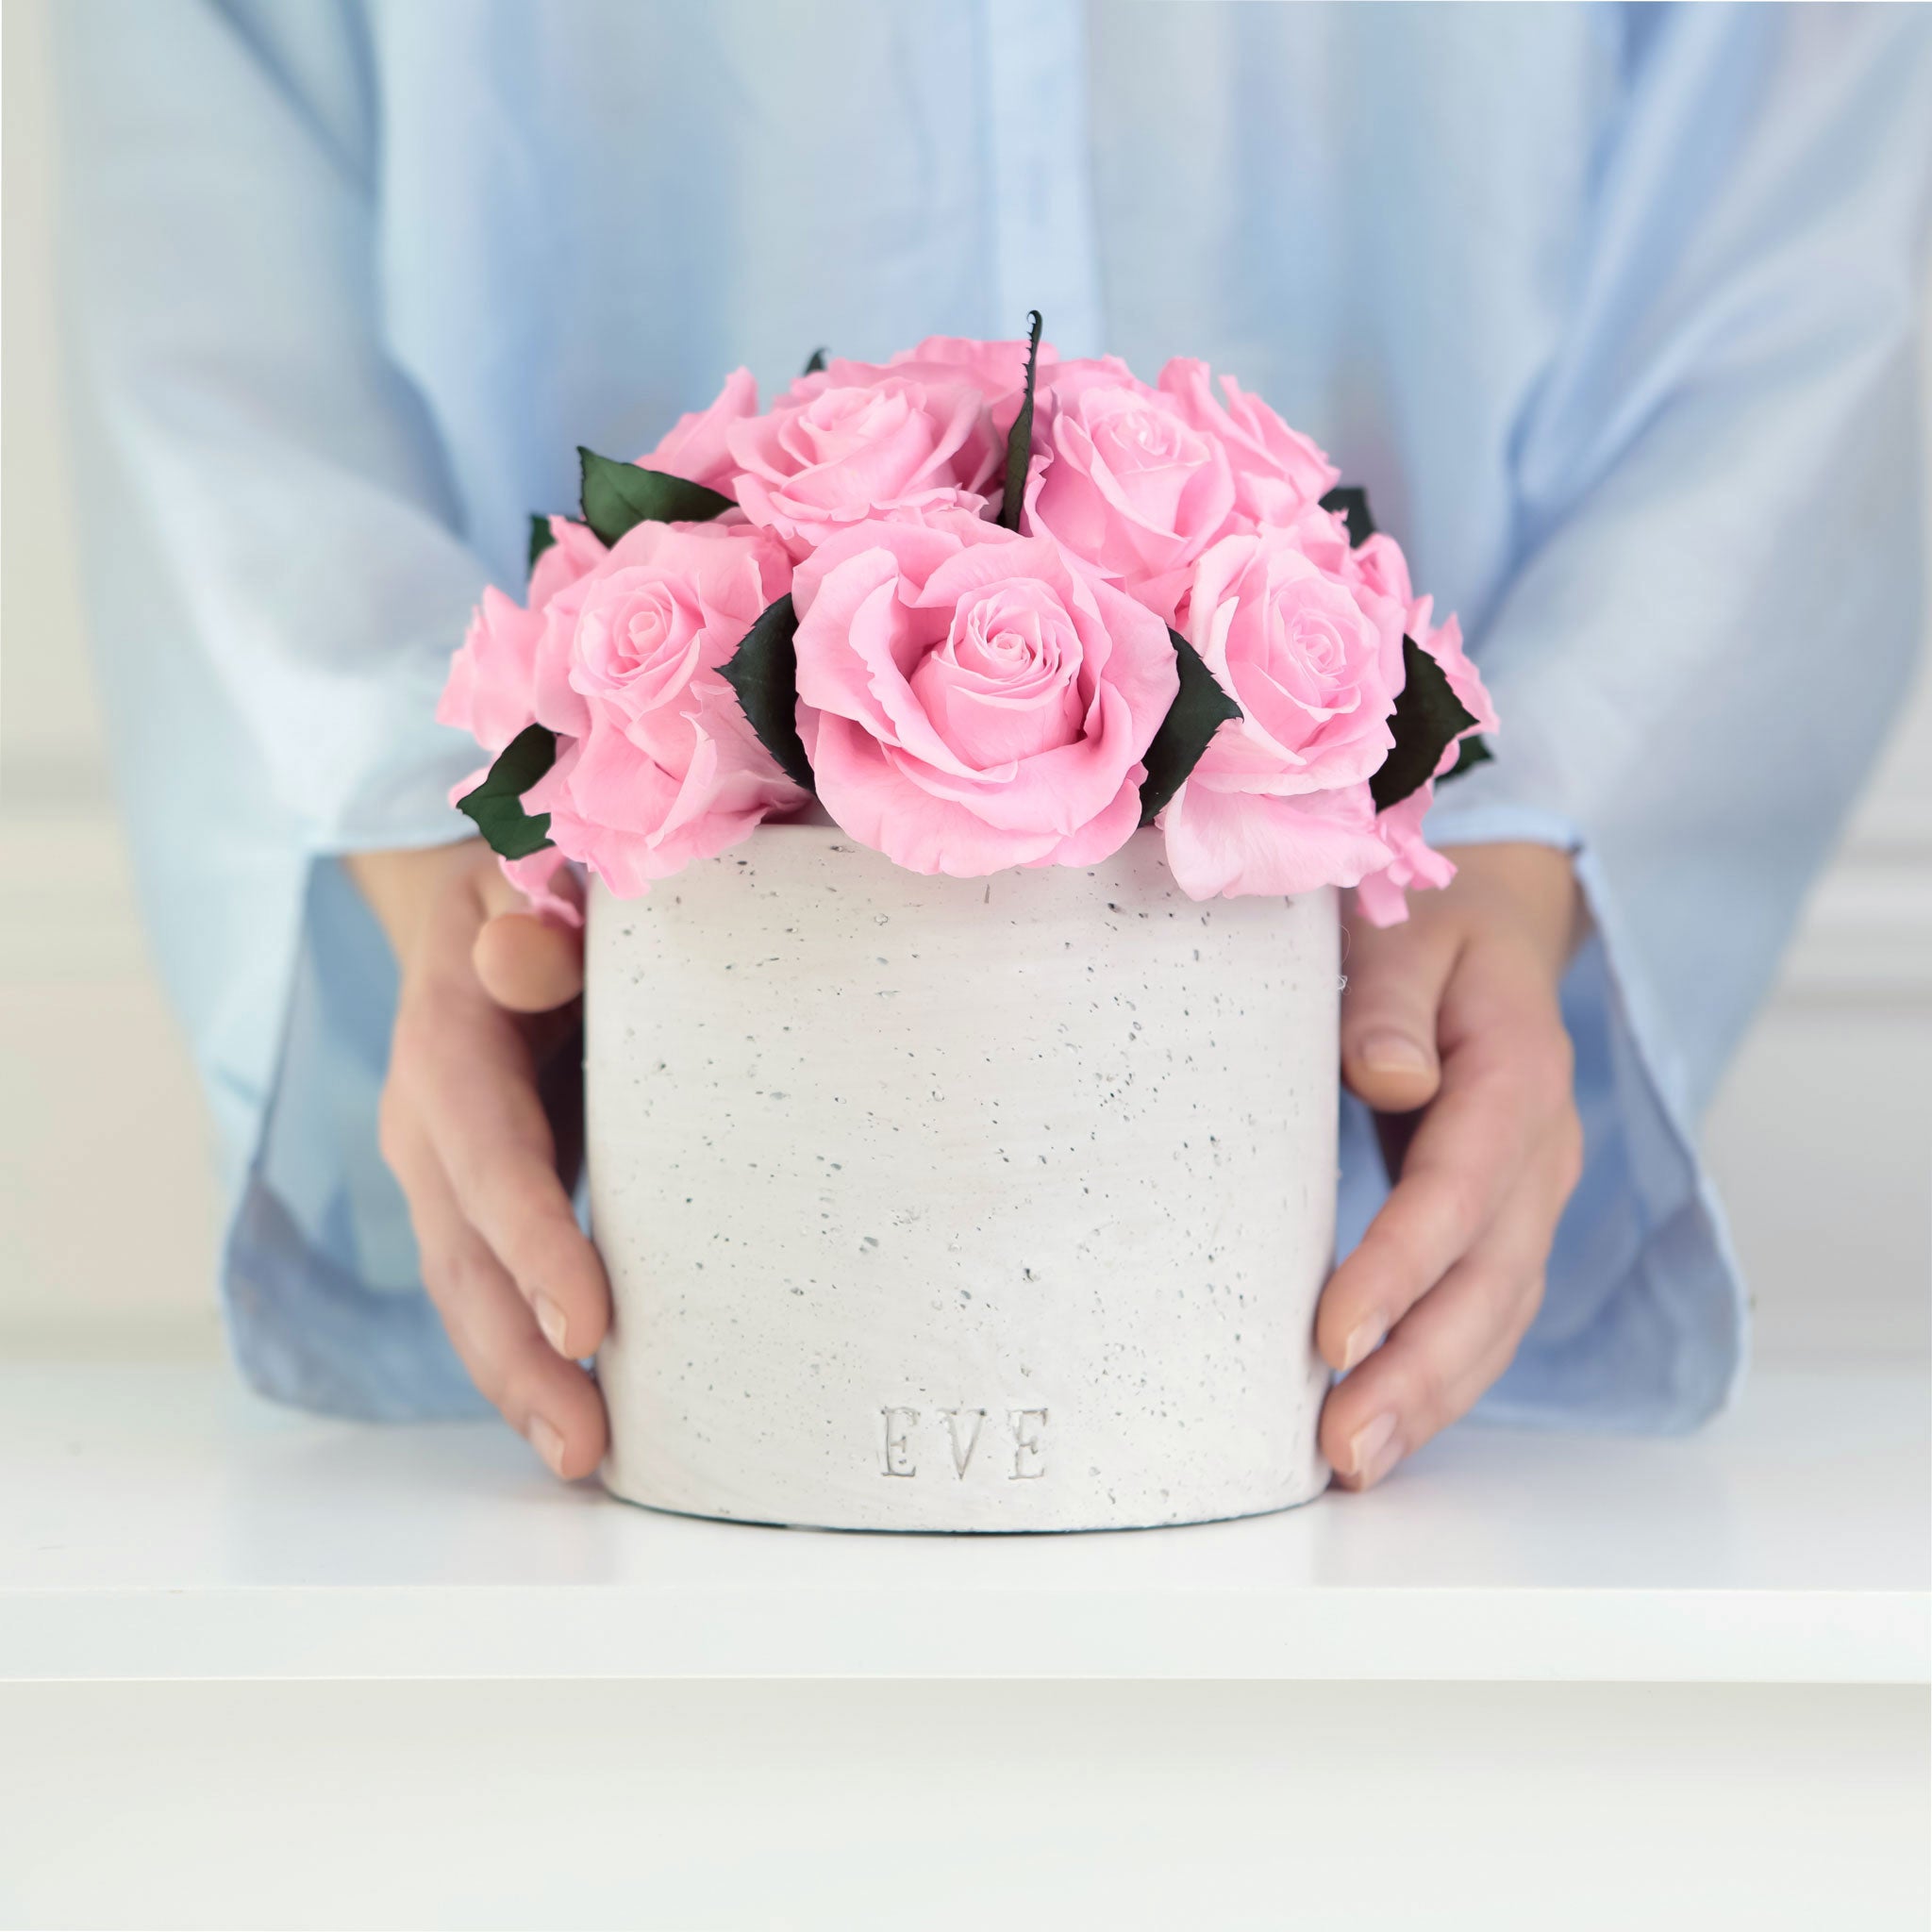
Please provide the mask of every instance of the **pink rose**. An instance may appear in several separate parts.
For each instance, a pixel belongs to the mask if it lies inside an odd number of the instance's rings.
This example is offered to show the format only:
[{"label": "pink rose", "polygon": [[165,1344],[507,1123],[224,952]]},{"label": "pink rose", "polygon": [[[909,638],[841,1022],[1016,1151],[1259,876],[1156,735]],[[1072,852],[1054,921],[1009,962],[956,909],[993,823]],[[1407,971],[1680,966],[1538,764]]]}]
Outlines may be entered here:
[{"label": "pink rose", "polygon": [[1260,399],[1243,392],[1231,376],[1221,377],[1225,405],[1214,396],[1208,365],[1196,359],[1174,358],[1162,369],[1158,389],[1173,400],[1190,427],[1217,441],[1226,452],[1235,483],[1236,508],[1241,516],[1256,525],[1284,525],[1291,523],[1339,481],[1339,475],[1312,441],[1293,430]]},{"label": "pink rose", "polygon": [[1228,525],[1237,502],[1233,472],[1223,441],[1192,426],[1176,400],[1139,381],[1118,358],[1059,363],[1041,382],[1034,441],[1046,451],[1037,485],[1028,486],[1028,528],[1044,531],[1172,624],[1187,586],[1189,566]]},{"label": "pink rose", "polygon": [[781,534],[795,559],[835,532],[859,522],[897,514],[922,518],[957,509],[983,512],[1006,454],[980,377],[991,364],[983,357],[972,361],[908,361],[880,366],[834,359],[824,371],[800,378],[767,415],[730,425],[726,440],[739,470],[735,496],[749,519]]},{"label": "pink rose", "polygon": [[[702,529],[709,540],[733,530],[743,536],[747,525],[732,511],[714,523],[702,525],[640,521],[608,550],[583,525],[563,525],[578,555],[594,554],[587,568],[575,569],[541,605],[541,624],[535,646],[532,685],[534,720],[564,737],[582,738],[590,730],[591,711],[575,675],[581,612],[600,584],[615,572],[648,563],[659,554],[663,533],[671,529],[688,534]],[[538,560],[540,574],[565,544],[563,537]],[[783,594],[783,584],[772,595]]]},{"label": "pink rose", "polygon": [[1431,625],[1432,599],[1426,596],[1410,601],[1406,618],[1408,634],[1441,665],[1457,697],[1477,722],[1443,749],[1433,778],[1376,817],[1376,832],[1393,855],[1388,868],[1362,878],[1357,886],[1357,901],[1365,917],[1378,927],[1404,922],[1407,917],[1407,890],[1445,887],[1456,874],[1455,863],[1427,844],[1422,829],[1434,797],[1436,780],[1453,769],[1462,751],[1462,741],[1477,732],[1493,732],[1498,726],[1493,706],[1476,670],[1464,652],[1458,620],[1453,615],[1441,626]]},{"label": "pink rose", "polygon": [[638,459],[642,467],[675,475],[728,495],[734,494],[735,465],[726,440],[732,425],[758,415],[757,381],[748,369],[741,367],[730,373],[718,398],[705,410],[684,414],[653,450]]},{"label": "pink rose", "polygon": [[[928,365],[959,373],[976,385],[987,401],[998,449],[986,513],[991,515],[1003,507],[1007,442],[1023,403],[1029,353],[1025,338],[986,341],[934,336],[891,357],[888,366],[898,370],[908,364]],[[1043,390],[1059,361],[1054,344],[1042,339],[1035,356],[1036,391]],[[1037,428],[1026,495],[1030,502],[1046,458]]]},{"label": "pink rose", "polygon": [[435,715],[439,722],[469,733],[491,754],[499,752],[532,721],[535,655],[543,625],[541,614],[524,607],[492,585],[486,587],[472,617],[462,643],[453,657]]},{"label": "pink rose", "polygon": [[1169,862],[1190,896],[1300,892],[1329,883],[1351,884],[1389,861],[1390,852],[1376,835],[1367,783],[1394,741],[1388,719],[1403,679],[1401,610],[1390,598],[1362,598],[1306,555],[1290,530],[1224,538],[1196,565],[1189,600],[1188,636],[1210,671],[1244,714],[1222,727],[1161,816]]},{"label": "pink rose", "polygon": [[564,633],[558,612],[571,606],[563,674],[582,721],[551,770],[524,798],[526,811],[551,813],[551,836],[563,855],[590,865],[622,896],[636,896],[654,879],[735,844],[769,814],[804,805],[806,795],[781,773],[746,723],[735,693],[719,673],[762,611],[789,587],[789,562],[776,540],[744,525],[647,523],[638,525],[612,548],[603,568],[552,602],[550,641]]},{"label": "pink rose", "polygon": [[[1412,595],[1407,559],[1393,538],[1377,531],[1357,547],[1351,544],[1345,520],[1340,515],[1311,505],[1286,526],[1291,541],[1318,569],[1345,587],[1357,605],[1382,628],[1393,627],[1397,635],[1416,635],[1409,617],[1418,607]],[[1429,603],[1423,599],[1420,607],[1425,617]]]},{"label": "pink rose", "polygon": [[978,877],[1012,865],[1090,864],[1121,847],[1138,824],[1143,754],[1179,691],[1174,650],[1159,619],[1108,585],[1091,581],[1047,537],[1024,537],[958,512],[935,526],[875,522],[841,532],[797,569],[799,727],[825,809],[853,837],[915,872]]},{"label": "pink rose", "polygon": [[535,674],[537,651],[544,627],[543,613],[553,598],[604,560],[605,547],[584,525],[555,515],[549,521],[554,541],[539,558],[530,576],[528,608],[492,586],[486,588],[460,648],[454,656],[436,714],[439,722],[471,733],[485,749],[497,754],[535,719]]},{"label": "pink rose", "polygon": [[[1002,439],[1017,414],[1018,400],[1024,388],[1028,353],[1025,340],[982,341],[934,336],[925,339],[912,348],[895,353],[885,367],[902,371],[910,366],[955,371],[978,388],[992,408]],[[1042,341],[1038,353],[1037,382],[1042,381],[1057,358],[1052,345]]]}]

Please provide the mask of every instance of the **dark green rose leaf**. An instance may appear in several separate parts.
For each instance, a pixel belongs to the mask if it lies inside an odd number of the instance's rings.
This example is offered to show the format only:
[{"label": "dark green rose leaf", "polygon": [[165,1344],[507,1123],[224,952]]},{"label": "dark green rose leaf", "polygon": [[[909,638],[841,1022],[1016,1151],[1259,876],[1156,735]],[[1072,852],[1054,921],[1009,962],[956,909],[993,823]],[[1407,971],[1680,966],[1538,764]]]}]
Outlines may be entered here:
[{"label": "dark green rose leaf", "polygon": [[1351,547],[1359,547],[1375,531],[1365,489],[1357,486],[1338,486],[1320,498],[1320,507],[1332,513],[1342,516],[1346,524]]},{"label": "dark green rose leaf", "polygon": [[1029,311],[1028,353],[1023,400],[1008,435],[1000,523],[1006,528],[1017,531],[1020,525],[1031,451],[1038,351],[1042,329],[1042,318],[1040,310]]},{"label": "dark green rose leaf", "polygon": [[1385,810],[1412,794],[1432,777],[1446,746],[1477,722],[1456,696],[1441,667],[1410,638],[1404,637],[1405,687],[1397,700],[1391,721],[1395,741],[1383,765],[1371,779],[1372,795],[1377,810]]},{"label": "dark green rose leaf", "polygon": [[556,735],[549,728],[534,724],[519,734],[497,757],[482,783],[458,802],[458,808],[475,822],[487,843],[503,858],[524,858],[550,845],[548,814],[528,815],[524,809],[521,797],[552,768],[557,755]]},{"label": "dark green rose leaf", "polygon": [[826,366],[826,350],[823,347],[814,350],[805,365],[802,375],[808,375],[823,372]]},{"label": "dark green rose leaf", "polygon": [[1480,764],[1492,760],[1493,756],[1480,735],[1472,735],[1462,740],[1457,763],[1438,782],[1444,783],[1461,776]]},{"label": "dark green rose leaf", "polygon": [[721,667],[721,673],[738,695],[742,710],[758,738],[787,775],[808,791],[814,790],[812,774],[796,724],[796,658],[793,641],[799,620],[789,592],[765,609],[743,639],[733,657]]},{"label": "dark green rose leaf", "polygon": [[547,516],[533,513],[530,518],[530,528],[528,547],[528,568],[533,572],[540,558],[556,541]]},{"label": "dark green rose leaf", "polygon": [[615,461],[580,446],[583,520],[605,545],[612,545],[641,521],[708,521],[733,507],[730,499],[702,485],[630,463]]},{"label": "dark green rose leaf", "polygon": [[1225,692],[1191,643],[1170,626],[1169,635],[1175,651],[1180,682],[1178,695],[1144,755],[1147,776],[1141,787],[1141,825],[1151,824],[1194,768],[1221,724],[1243,716],[1239,705]]}]

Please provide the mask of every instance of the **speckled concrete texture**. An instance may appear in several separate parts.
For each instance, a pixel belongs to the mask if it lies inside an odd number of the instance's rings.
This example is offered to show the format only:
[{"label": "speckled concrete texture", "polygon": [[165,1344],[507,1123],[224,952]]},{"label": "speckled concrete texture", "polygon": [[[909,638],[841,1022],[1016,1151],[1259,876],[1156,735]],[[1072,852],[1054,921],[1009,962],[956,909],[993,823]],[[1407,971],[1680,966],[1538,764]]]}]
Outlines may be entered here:
[{"label": "speckled concrete texture", "polygon": [[1312,1312],[1332,1255],[1336,1186],[1338,937],[1335,893],[1193,904],[1176,889],[1150,832],[1093,870],[1041,868],[974,881],[919,877],[823,826],[775,825],[628,903],[592,892],[588,958],[588,1123],[593,1227],[612,1279],[616,1324],[598,1362],[613,1431],[604,1479],[619,1496],[677,1511],[769,1523],[894,1530],[1042,1531],[1170,1524],[1272,1510],[1308,1499],[1327,1482],[1314,1433],[1327,1377],[1311,1347]]}]

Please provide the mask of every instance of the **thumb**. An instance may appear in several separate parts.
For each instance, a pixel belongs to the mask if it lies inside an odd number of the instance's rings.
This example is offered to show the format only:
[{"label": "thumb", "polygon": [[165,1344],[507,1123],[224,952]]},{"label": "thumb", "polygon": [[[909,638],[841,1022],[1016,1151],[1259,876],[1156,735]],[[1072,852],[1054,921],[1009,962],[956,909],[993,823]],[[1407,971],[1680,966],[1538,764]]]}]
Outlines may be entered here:
[{"label": "thumb", "polygon": [[[525,894],[493,865],[481,874],[478,885],[484,920],[473,946],[472,963],[484,991],[502,1008],[519,1013],[541,1013],[561,1006],[579,995],[583,987],[583,929],[535,913]],[[569,881],[569,874],[559,869],[558,881]]]},{"label": "thumb", "polygon": [[1457,937],[1449,923],[1420,919],[1389,927],[1375,927],[1354,916],[1348,922],[1341,1017],[1341,1069],[1345,1083],[1370,1108],[1382,1113],[1407,1113],[1432,1101],[1441,1084],[1437,1014],[1456,957]]}]

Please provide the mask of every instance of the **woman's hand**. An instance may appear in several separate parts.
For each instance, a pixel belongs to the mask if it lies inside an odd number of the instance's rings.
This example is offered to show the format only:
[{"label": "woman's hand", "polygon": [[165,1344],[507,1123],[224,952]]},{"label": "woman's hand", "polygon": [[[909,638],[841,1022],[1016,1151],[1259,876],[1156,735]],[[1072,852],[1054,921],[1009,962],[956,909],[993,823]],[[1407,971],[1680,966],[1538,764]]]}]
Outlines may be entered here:
[{"label": "woman's hand", "polygon": [[357,855],[344,861],[391,938],[402,972],[398,1009],[380,1115],[381,1148],[408,1200],[425,1287],[475,1383],[560,1477],[578,1478],[595,1469],[607,1445],[606,1409],[593,1379],[577,1364],[601,1343],[609,1317],[608,1288],[600,1260],[575,1221],[541,1091],[548,1075],[571,1075],[582,979],[581,934],[536,920],[480,841],[433,850]]},{"label": "woman's hand", "polygon": [[1320,1443],[1344,1487],[1366,1489],[1438,1431],[1465,1413],[1509,1363],[1542,1298],[1545,1264],[1560,1213],[1581,1173],[1582,1134],[1572,1091],[1573,1052],[1558,1011],[1558,984],[1580,932],[1579,897],[1568,857],[1541,844],[1491,844],[1451,850],[1459,873],[1446,890],[1411,894],[1408,923],[1381,930],[1348,913],[1341,1016],[1342,1076],[1375,1112],[1394,1186],[1358,1247],[1332,1274],[1318,1308],[1316,1342],[1332,1368],[1348,1372],[1325,1399]]}]

